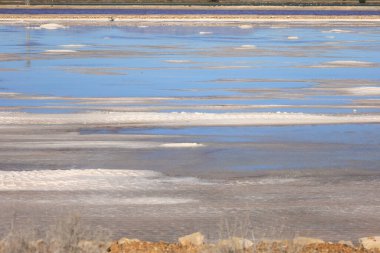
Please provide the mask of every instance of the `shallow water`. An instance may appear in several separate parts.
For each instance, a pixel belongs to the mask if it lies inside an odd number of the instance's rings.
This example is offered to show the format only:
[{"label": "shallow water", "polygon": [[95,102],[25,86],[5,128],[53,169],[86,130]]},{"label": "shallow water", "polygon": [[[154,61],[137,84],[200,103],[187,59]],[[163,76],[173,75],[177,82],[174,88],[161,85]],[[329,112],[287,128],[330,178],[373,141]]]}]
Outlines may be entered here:
[{"label": "shallow water", "polygon": [[[281,110],[292,112],[312,110],[317,113],[332,112],[331,107],[339,110],[338,106],[345,106],[348,112],[356,109],[362,112],[378,112],[378,107],[357,109],[355,104],[358,100],[378,98],[379,91],[373,95],[356,95],[349,91],[353,87],[377,87],[379,83],[379,55],[378,51],[380,32],[379,27],[339,27],[335,29],[314,27],[254,27],[250,29],[241,29],[237,26],[227,27],[185,27],[181,26],[125,27],[85,27],[77,26],[57,30],[31,29],[21,26],[3,26],[0,31],[4,39],[0,41],[3,54],[0,59],[1,78],[0,87],[5,92],[15,92],[30,95],[50,95],[53,99],[36,101],[27,99],[17,101],[1,100],[0,106],[16,105],[20,106],[41,105],[45,107],[55,105],[67,105],[67,101],[54,101],[54,96],[85,97],[174,97],[182,99],[166,102],[166,106],[190,106],[181,110],[196,110],[196,105],[283,105],[297,107]],[[298,36],[297,40],[288,40],[293,36]],[[297,109],[301,105],[312,108]],[[204,31],[212,34],[201,35]],[[30,28],[39,28],[32,24]]]},{"label": "shallow water", "polygon": [[[296,23],[229,24],[225,26],[167,25],[138,24],[125,26],[116,22],[105,25],[87,26],[64,24],[64,28],[49,30],[37,23],[0,26],[0,135],[0,224],[5,233],[14,213],[18,214],[17,226],[32,218],[41,226],[73,210],[80,212],[88,223],[109,227],[116,237],[125,235],[154,240],[175,240],[176,236],[200,230],[215,240],[215,229],[220,220],[246,216],[256,222],[257,235],[265,237],[280,237],[298,234],[323,237],[330,240],[349,239],[378,233],[375,221],[380,221],[379,200],[376,195],[379,185],[380,121],[356,122],[355,117],[380,117],[380,27],[371,23],[358,25],[325,23],[316,26]],[[212,119],[228,113],[239,115],[275,115],[279,119],[294,115],[296,119],[279,126],[259,125],[255,122],[229,125]],[[343,124],[324,124],[323,118],[307,125],[299,117],[305,115],[326,114],[347,119]],[[132,118],[127,122],[111,116],[124,114]],[[202,117],[212,122],[202,126],[195,117]],[[173,120],[172,125],[165,123],[165,118]],[[49,117],[56,121],[48,124]],[[152,118],[143,120],[144,114]]]}]

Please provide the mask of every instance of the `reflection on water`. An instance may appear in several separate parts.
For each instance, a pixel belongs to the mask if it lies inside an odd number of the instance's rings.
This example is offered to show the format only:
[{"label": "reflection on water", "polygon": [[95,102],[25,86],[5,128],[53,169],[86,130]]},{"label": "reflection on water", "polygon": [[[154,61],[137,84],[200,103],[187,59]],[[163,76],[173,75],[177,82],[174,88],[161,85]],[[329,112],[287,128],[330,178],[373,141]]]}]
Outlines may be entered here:
[{"label": "reflection on water", "polygon": [[[280,236],[267,231],[282,224],[288,233],[344,239],[366,236],[377,231],[376,222],[366,223],[362,220],[379,221],[379,203],[376,195],[379,183],[380,124],[376,119],[380,113],[380,26],[329,26],[254,24],[242,26],[161,26],[148,24],[132,26],[70,26],[55,30],[40,29],[38,23],[24,26],[0,26],[0,45],[0,118],[10,122],[0,122],[0,197],[1,228],[7,229],[14,210],[26,218],[32,215],[42,224],[49,223],[48,217],[54,217],[69,210],[78,210],[94,224],[104,223],[118,236],[128,236],[156,240],[173,240],[180,235],[200,230],[210,234],[215,231],[217,220],[226,216],[233,217],[248,212],[253,219],[262,222],[255,228],[264,236]],[[283,126],[241,126],[227,127],[229,118],[223,121],[224,115],[255,115],[264,112],[281,120],[291,114],[296,120]],[[298,125],[311,114],[328,114],[336,121],[340,118],[350,119],[342,124],[323,125],[323,116],[312,125]],[[219,123],[207,125],[197,124],[197,118],[211,115],[201,113],[215,113]],[[132,180],[130,174],[135,170],[143,170],[156,175]],[[349,120],[360,116],[376,118],[364,124],[355,124]],[[176,123],[168,127],[163,117]],[[56,124],[43,124],[50,117]],[[34,214],[23,214],[24,210],[34,210]],[[102,192],[94,191],[100,183]],[[115,115],[126,121],[113,120]],[[138,120],[148,124],[137,125]]]},{"label": "reflection on water", "polygon": [[[205,112],[222,113],[273,112],[349,115],[370,114],[377,115],[380,111],[377,101],[380,95],[380,56],[378,52],[380,45],[380,26],[357,26],[341,25],[337,27],[289,25],[278,27],[272,24],[224,26],[159,26],[155,25],[113,26],[48,25],[62,29],[51,30],[41,29],[44,25],[29,24],[25,26],[2,26],[0,32],[9,39],[1,41],[0,67],[2,71],[0,101],[1,108],[32,113],[56,113],[65,114],[94,111],[137,112]],[[97,136],[106,133],[129,135],[177,136],[177,142],[208,143],[206,150],[217,157],[195,158],[203,162],[196,166],[214,168],[210,160],[231,160],[225,163],[217,163],[221,170],[247,169],[337,168],[353,167],[376,168],[374,162],[380,143],[377,132],[378,125],[353,125],[264,127],[200,127],[168,129],[163,127],[148,129],[125,126],[110,130],[106,128],[81,127],[79,133]],[[270,164],[262,163],[271,153],[276,157]],[[298,153],[302,159],[292,159],[289,152]],[[344,150],[331,155],[329,151],[339,147]],[[352,160],[359,151],[361,159]],[[156,152],[169,153],[174,151],[164,150]]]},{"label": "reflection on water", "polygon": [[[148,27],[84,27],[76,26],[58,30],[40,30],[3,26],[0,32],[9,39],[1,41],[0,68],[17,68],[17,72],[2,72],[2,79],[7,80],[1,86],[13,92],[81,97],[118,96],[142,96],[146,97],[163,96],[213,96],[233,94],[237,92],[255,88],[266,89],[278,89],[287,88],[286,95],[292,95],[291,89],[306,89],[315,87],[317,81],[365,80],[379,83],[379,56],[378,51],[380,32],[379,27],[344,27],[350,33],[325,33],[325,28],[311,27],[291,27],[280,29],[273,29],[269,27],[254,27],[250,29],[241,29],[237,27],[164,27],[160,26]],[[200,31],[212,31],[212,34],[200,35]],[[298,40],[288,40],[288,36],[297,36]],[[237,80],[231,83],[220,80]],[[249,98],[255,99],[254,94],[250,94]],[[317,68],[306,68],[310,66],[320,66]],[[338,98],[332,97],[333,101]]]}]

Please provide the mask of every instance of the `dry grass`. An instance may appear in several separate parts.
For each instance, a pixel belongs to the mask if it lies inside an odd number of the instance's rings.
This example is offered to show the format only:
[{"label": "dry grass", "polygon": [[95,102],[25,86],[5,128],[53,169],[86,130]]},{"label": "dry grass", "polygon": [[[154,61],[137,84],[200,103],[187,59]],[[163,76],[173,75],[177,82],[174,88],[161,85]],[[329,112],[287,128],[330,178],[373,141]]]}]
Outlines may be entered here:
[{"label": "dry grass", "polygon": [[92,229],[84,224],[77,215],[71,215],[67,218],[63,219],[56,224],[41,235],[38,231],[26,229],[21,230],[17,230],[12,226],[10,231],[0,242],[0,253],[101,253],[105,252],[109,245],[110,232],[102,228]]},{"label": "dry grass", "polygon": [[178,243],[152,242],[148,242],[136,240],[125,240],[109,243],[110,233],[102,228],[94,229],[87,226],[81,221],[77,215],[74,215],[62,220],[42,234],[35,230],[27,229],[29,226],[25,225],[22,231],[11,228],[10,232],[0,242],[0,253],[104,253],[108,252],[113,253],[317,253],[321,252],[328,253],[380,253],[380,250],[366,250],[361,247],[357,247],[336,243],[323,243],[297,244],[291,240],[281,240],[277,241],[273,240],[257,239],[254,233],[254,225],[249,217],[232,219],[221,221],[219,235],[220,240],[214,244],[190,245],[182,245]]}]

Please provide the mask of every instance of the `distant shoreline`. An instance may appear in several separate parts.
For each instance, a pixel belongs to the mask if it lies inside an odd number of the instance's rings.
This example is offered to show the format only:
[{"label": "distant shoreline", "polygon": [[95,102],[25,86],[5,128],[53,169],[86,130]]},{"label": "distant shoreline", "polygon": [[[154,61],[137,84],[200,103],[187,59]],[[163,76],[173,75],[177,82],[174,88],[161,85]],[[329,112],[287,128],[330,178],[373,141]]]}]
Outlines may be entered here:
[{"label": "distant shoreline", "polygon": [[257,6],[251,5],[221,6],[213,6],[193,5],[189,5],[183,4],[185,5],[28,5],[0,5],[0,9],[11,9],[16,8],[21,9],[25,8],[32,9],[96,9],[104,8],[109,9],[193,9],[212,10],[216,9],[225,10],[344,10],[348,11],[357,10],[369,10],[380,11],[380,6],[283,6],[269,5],[265,6],[263,5]]},{"label": "distant shoreline", "polygon": [[[351,13],[360,12],[375,12],[380,11],[380,6],[302,6],[190,6],[159,6],[151,5],[137,6],[133,5],[123,6],[45,6],[17,6],[5,5],[0,7],[0,11],[12,9],[18,10],[22,9],[31,10],[45,10],[49,11],[64,10],[95,10],[104,9],[113,11],[118,8],[122,12],[126,10],[136,11],[147,10],[147,14],[121,13],[88,13],[62,13],[64,14],[54,13],[49,14],[43,13],[38,14],[16,13],[0,14],[0,22],[19,21],[42,21],[46,20],[65,21],[94,21],[98,22],[105,21],[110,21],[110,16],[115,21],[162,21],[166,22],[173,21],[203,21],[201,22],[224,21],[228,22],[253,21],[320,21],[380,21],[380,15],[376,15],[372,14],[368,15],[362,14],[356,15]],[[226,11],[231,10],[231,14],[209,13],[200,13],[170,14],[172,10],[187,11]],[[347,15],[340,13],[337,15],[322,15],[325,11],[337,11],[342,12],[347,11]],[[236,15],[235,11],[258,11],[258,13],[250,14],[240,14]],[[304,16],[303,12],[309,12],[314,11],[322,12],[321,16],[308,13]],[[148,13],[153,10],[162,10],[162,13]],[[292,11],[301,13],[293,15],[287,14]],[[266,13],[264,11],[273,11],[274,14]],[[286,13],[281,15],[281,10]]]},{"label": "distant shoreline", "polygon": [[148,16],[134,15],[123,16],[117,15],[42,15],[0,15],[0,24],[6,24],[19,25],[24,23],[22,22],[34,22],[38,23],[51,21],[58,22],[67,22],[77,24],[87,25],[92,24],[94,25],[108,23],[112,17],[113,24],[118,25],[129,25],[125,22],[158,22],[164,23],[173,22],[178,22],[177,25],[190,23],[194,25],[206,25],[206,24],[225,25],[229,23],[244,22],[254,22],[258,23],[269,22],[299,22],[310,23],[315,22],[320,23],[353,22],[351,25],[369,26],[376,25],[380,22],[380,17],[366,16],[294,16],[276,16],[272,17],[264,16],[196,16],[187,15],[185,16],[153,15]]}]

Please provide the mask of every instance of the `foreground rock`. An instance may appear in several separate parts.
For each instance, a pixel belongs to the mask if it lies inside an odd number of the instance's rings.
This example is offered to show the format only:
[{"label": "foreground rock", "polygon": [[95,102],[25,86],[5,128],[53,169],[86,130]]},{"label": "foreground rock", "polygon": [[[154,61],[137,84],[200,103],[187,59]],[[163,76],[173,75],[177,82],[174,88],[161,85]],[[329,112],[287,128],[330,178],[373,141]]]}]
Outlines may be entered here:
[{"label": "foreground rock", "polygon": [[369,250],[379,250],[380,252],[380,236],[373,236],[371,237],[364,237],[359,239],[359,242],[362,248]]},{"label": "foreground rock", "polygon": [[[81,253],[82,252],[90,252],[94,253],[99,252],[106,252],[106,251],[111,245],[111,243],[107,242],[100,242],[94,241],[82,240],[78,242],[78,247]],[[43,252],[45,251],[40,251]]]},{"label": "foreground rock", "polygon": [[338,242],[340,244],[350,246],[350,247],[354,247],[354,245],[352,241],[348,241],[342,240]]},{"label": "foreground rock", "polygon": [[131,239],[124,237],[118,240],[118,244],[128,244],[136,242],[140,242],[140,240],[136,239]]},{"label": "foreground rock", "polygon": [[296,245],[300,246],[304,246],[312,244],[319,244],[324,243],[324,241],[320,239],[316,238],[302,237],[296,237],[293,239],[293,243]]},{"label": "foreground rock", "polygon": [[200,246],[204,244],[204,235],[199,232],[197,232],[195,233],[181,237],[178,240],[180,244],[180,245],[185,246]]},{"label": "foreground rock", "polygon": [[231,237],[231,238],[219,241],[217,245],[219,248],[223,248],[229,250],[227,251],[240,250],[245,250],[251,248],[254,244],[253,242],[247,239],[236,237]]}]

